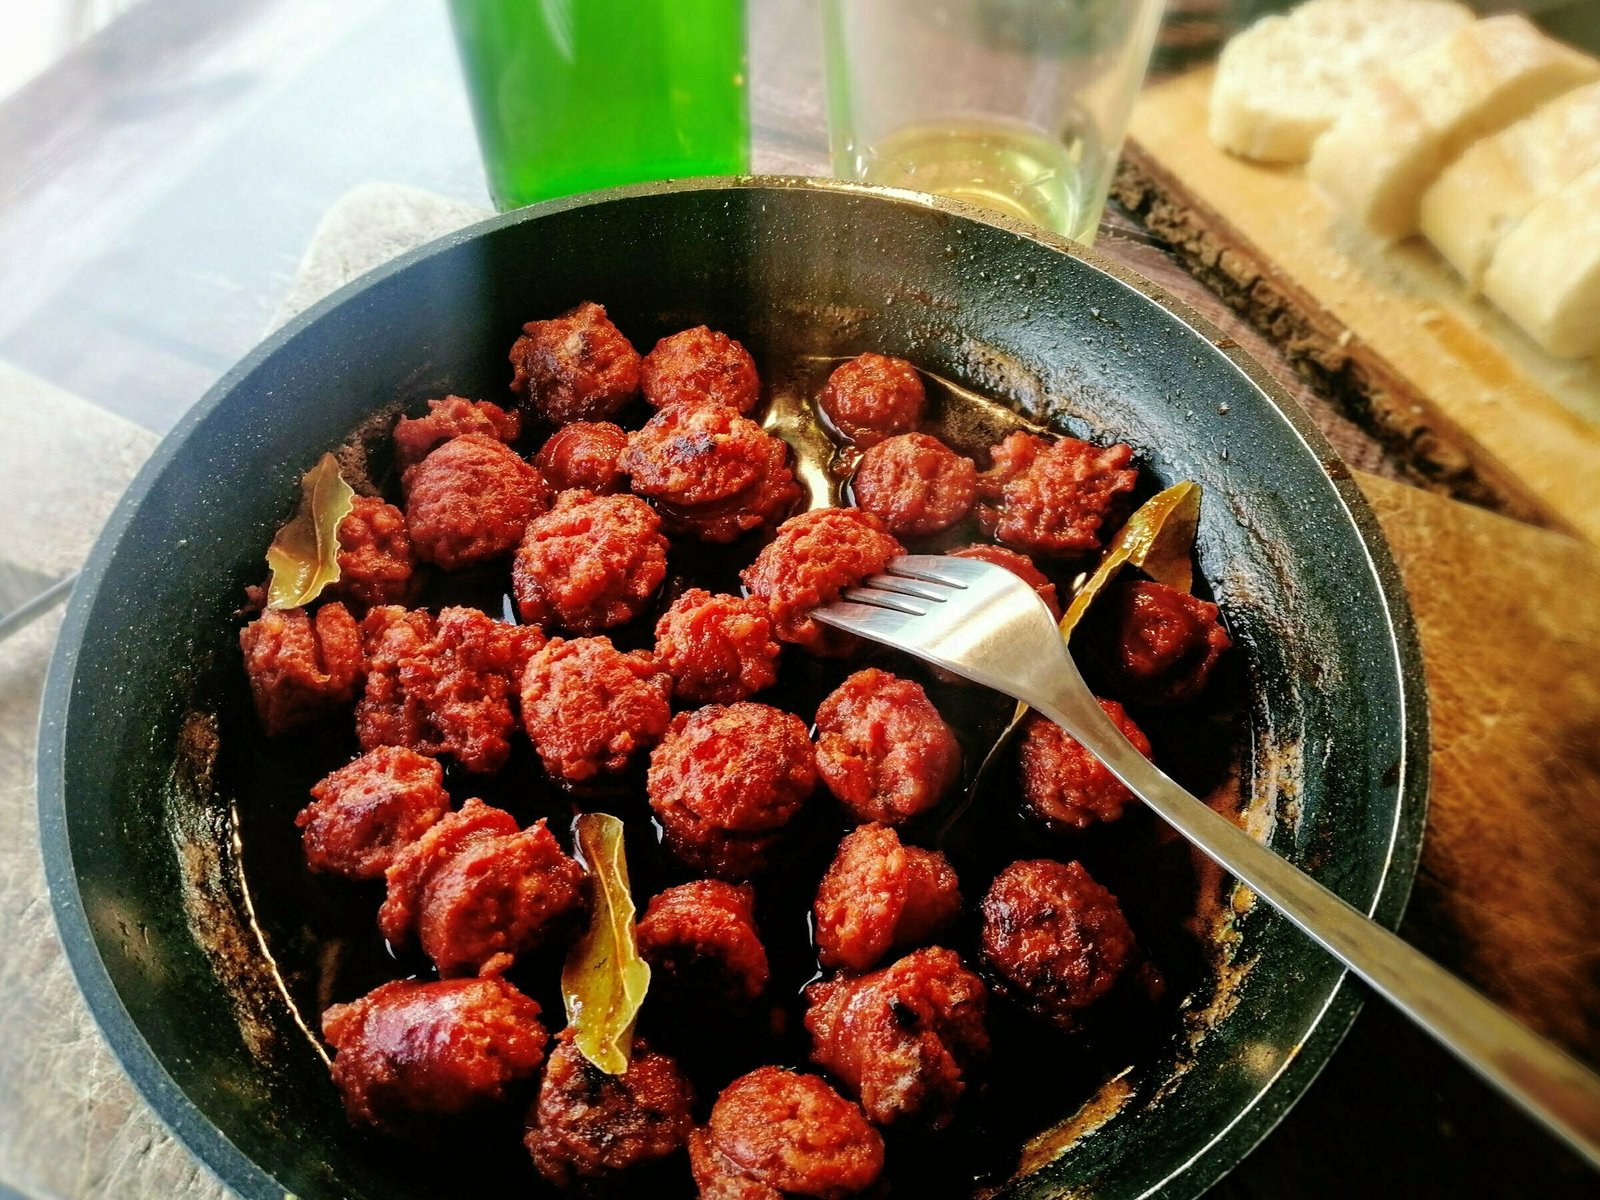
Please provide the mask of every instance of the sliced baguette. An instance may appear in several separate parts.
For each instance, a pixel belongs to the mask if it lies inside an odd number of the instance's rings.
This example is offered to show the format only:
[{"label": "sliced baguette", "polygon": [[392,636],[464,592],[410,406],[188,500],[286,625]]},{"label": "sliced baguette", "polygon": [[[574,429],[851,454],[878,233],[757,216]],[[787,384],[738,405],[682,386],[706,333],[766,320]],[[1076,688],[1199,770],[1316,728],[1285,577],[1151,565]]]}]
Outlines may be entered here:
[{"label": "sliced baguette", "polygon": [[1600,165],[1592,168],[1534,207],[1499,244],[1484,275],[1483,292],[1548,352],[1560,358],[1586,358],[1600,351]]},{"label": "sliced baguette", "polygon": [[1481,288],[1484,272],[1501,240],[1534,208],[1583,173],[1600,164],[1600,85],[1600,81],[1571,91],[1505,129],[1468,147],[1439,177],[1421,199],[1420,228],[1474,291]]},{"label": "sliced baguette", "polygon": [[1548,38],[1520,15],[1503,15],[1478,21],[1400,62],[1378,77],[1315,144],[1306,172],[1313,185],[1341,211],[1383,239],[1399,239],[1417,232],[1421,196],[1441,172],[1469,143],[1514,122],[1555,96],[1600,77],[1600,63]]},{"label": "sliced baguette", "polygon": [[1220,56],[1211,98],[1209,133],[1214,143],[1238,155],[1263,162],[1286,163],[1305,162],[1317,137],[1333,124],[1355,94],[1388,66],[1473,22],[1472,11],[1450,0],[1309,0],[1286,15],[1266,16],[1228,42]]}]

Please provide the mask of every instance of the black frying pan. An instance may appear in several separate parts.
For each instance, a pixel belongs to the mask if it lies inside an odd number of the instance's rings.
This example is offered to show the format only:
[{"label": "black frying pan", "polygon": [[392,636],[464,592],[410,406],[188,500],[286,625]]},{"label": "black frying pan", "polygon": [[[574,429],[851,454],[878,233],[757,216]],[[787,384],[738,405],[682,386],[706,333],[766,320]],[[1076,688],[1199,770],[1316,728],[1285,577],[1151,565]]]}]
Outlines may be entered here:
[{"label": "black frying pan", "polygon": [[[221,1177],[248,1197],[420,1196],[434,1193],[344,1123],[322,1065],[254,934],[233,848],[229,782],[214,775],[206,713],[240,599],[303,471],[376,408],[446,393],[503,397],[506,349],[521,322],[596,296],[637,343],[700,321],[737,333],[758,358],[872,350],[901,355],[1063,430],[1128,440],[1162,483],[1190,477],[1206,488],[1198,558],[1238,643],[1250,698],[1244,764],[1246,800],[1274,846],[1385,923],[1397,922],[1415,868],[1427,789],[1426,721],[1420,656],[1404,595],[1374,519],[1341,464],[1301,412],[1200,318],[1087,250],[951,202],[831,182],[756,179],[630,188],[510,213],[441,240],[357,281],[274,335],[219,383],[164,442],[113,515],[73,596],[47,686],[40,746],[40,818],[50,884],[64,942],[88,1001],[129,1074],[167,1123]],[[1059,1138],[1065,1154],[1040,1145],[1018,1195],[1195,1196],[1239,1160],[1302,1093],[1348,1027],[1358,1003],[1340,968],[1270,911],[1251,910],[1228,924],[1216,987],[1197,995],[1193,1018]]]}]

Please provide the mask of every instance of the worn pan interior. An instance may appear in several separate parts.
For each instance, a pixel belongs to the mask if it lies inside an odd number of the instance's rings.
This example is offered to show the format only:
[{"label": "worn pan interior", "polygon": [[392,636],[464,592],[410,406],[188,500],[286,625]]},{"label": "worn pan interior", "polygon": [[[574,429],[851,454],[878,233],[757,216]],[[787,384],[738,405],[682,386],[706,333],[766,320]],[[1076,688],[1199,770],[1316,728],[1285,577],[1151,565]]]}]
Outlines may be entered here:
[{"label": "worn pan interior", "polygon": [[[1340,463],[1297,411],[1198,318],[1087,252],[949,202],[834,183],[760,179],[631,188],[507,214],[440,241],[354,283],[277,334],[220,382],[163,444],[113,516],[74,595],[49,680],[41,738],[41,825],[55,912],[80,983],[109,1040],[137,1084],[176,1133],[225,1180],[249,1197],[408,1197],[422,1192],[345,1126],[320,1063],[282,1001],[242,910],[230,847],[229,800],[210,781],[185,714],[300,473],[377,406],[441,394],[502,395],[505,351],[522,320],[602,297],[623,328],[647,333],[703,322],[737,333],[756,353],[888,351],[1011,401],[1065,430],[1126,439],[1160,480],[1197,479],[1206,489],[1199,558],[1245,657],[1253,703],[1246,769],[1252,821],[1283,852],[1385,922],[1397,921],[1415,866],[1426,794],[1426,726],[1418,652],[1404,597],[1374,521]],[[1070,1148],[1015,1186],[1019,1195],[1195,1196],[1236,1162],[1301,1094],[1346,1029],[1358,1003],[1338,969],[1274,914],[1257,908],[1228,923],[1223,988],[1198,1008],[1155,1085],[1108,1095],[1060,1141]]]}]

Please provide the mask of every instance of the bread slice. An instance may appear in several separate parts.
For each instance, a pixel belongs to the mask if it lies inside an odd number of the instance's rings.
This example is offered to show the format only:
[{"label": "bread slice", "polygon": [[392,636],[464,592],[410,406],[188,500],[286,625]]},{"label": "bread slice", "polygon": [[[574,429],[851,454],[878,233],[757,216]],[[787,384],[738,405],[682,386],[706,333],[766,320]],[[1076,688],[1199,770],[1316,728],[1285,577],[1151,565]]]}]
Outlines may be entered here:
[{"label": "bread slice", "polygon": [[1506,15],[1479,20],[1402,61],[1377,78],[1316,143],[1306,171],[1313,185],[1340,210],[1382,238],[1399,239],[1417,232],[1422,193],[1469,143],[1514,122],[1554,96],[1600,78],[1600,63],[1546,37],[1522,16]]},{"label": "bread slice", "polygon": [[1221,147],[1246,158],[1273,163],[1305,162],[1317,137],[1333,124],[1352,96],[1388,66],[1473,22],[1473,12],[1452,0],[1308,0],[1287,15],[1266,16],[1232,39],[1222,50],[1213,86],[1209,127],[1210,138]]},{"label": "bread slice", "polygon": [[1420,228],[1474,291],[1482,287],[1483,274],[1501,240],[1535,207],[1592,167],[1600,166],[1600,85],[1600,81],[1566,93],[1517,123],[1468,147],[1439,177],[1421,199]]},{"label": "bread slice", "polygon": [[1532,208],[1498,246],[1484,275],[1483,292],[1546,350],[1560,358],[1586,358],[1600,352],[1600,166],[1595,166]]}]

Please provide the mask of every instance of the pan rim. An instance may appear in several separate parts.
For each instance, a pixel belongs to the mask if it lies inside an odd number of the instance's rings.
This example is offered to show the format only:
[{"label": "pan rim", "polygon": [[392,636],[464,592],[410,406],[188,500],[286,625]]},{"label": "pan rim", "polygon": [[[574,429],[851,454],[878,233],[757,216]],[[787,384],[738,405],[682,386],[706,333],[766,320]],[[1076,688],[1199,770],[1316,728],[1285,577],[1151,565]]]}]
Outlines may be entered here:
[{"label": "pan rim", "polygon": [[[281,1198],[284,1190],[265,1170],[244,1154],[174,1081],[122,1001],[95,941],[77,878],[67,824],[65,754],[78,652],[113,553],[148,494],[199,425],[266,359],[327,313],[397,272],[496,230],[562,212],[662,194],[697,191],[822,191],[942,212],[998,228],[1080,261],[1165,310],[1224,357],[1257,391],[1317,463],[1359,541],[1382,603],[1381,621],[1396,679],[1401,753],[1393,823],[1369,914],[1391,928],[1398,925],[1414,882],[1428,803],[1429,769],[1428,709],[1421,649],[1406,590],[1377,518],[1348,469],[1294,399],[1231,339],[1186,303],[1094,249],[962,201],[876,185],[801,176],[750,176],[655,181],[562,198],[492,216],[421,246],[353,280],[269,334],[204,393],[164,438],[119,501],[92,548],[66,611],[51,660],[41,703],[37,766],[40,838],[55,921],[74,977],[98,1027],[136,1088],[171,1132],[213,1173],[244,1196]],[[1359,1012],[1364,992],[1350,972],[1341,970],[1309,1027],[1309,1035],[1239,1113],[1182,1166],[1141,1196],[1196,1196],[1238,1164],[1280,1121],[1325,1066]]]}]

